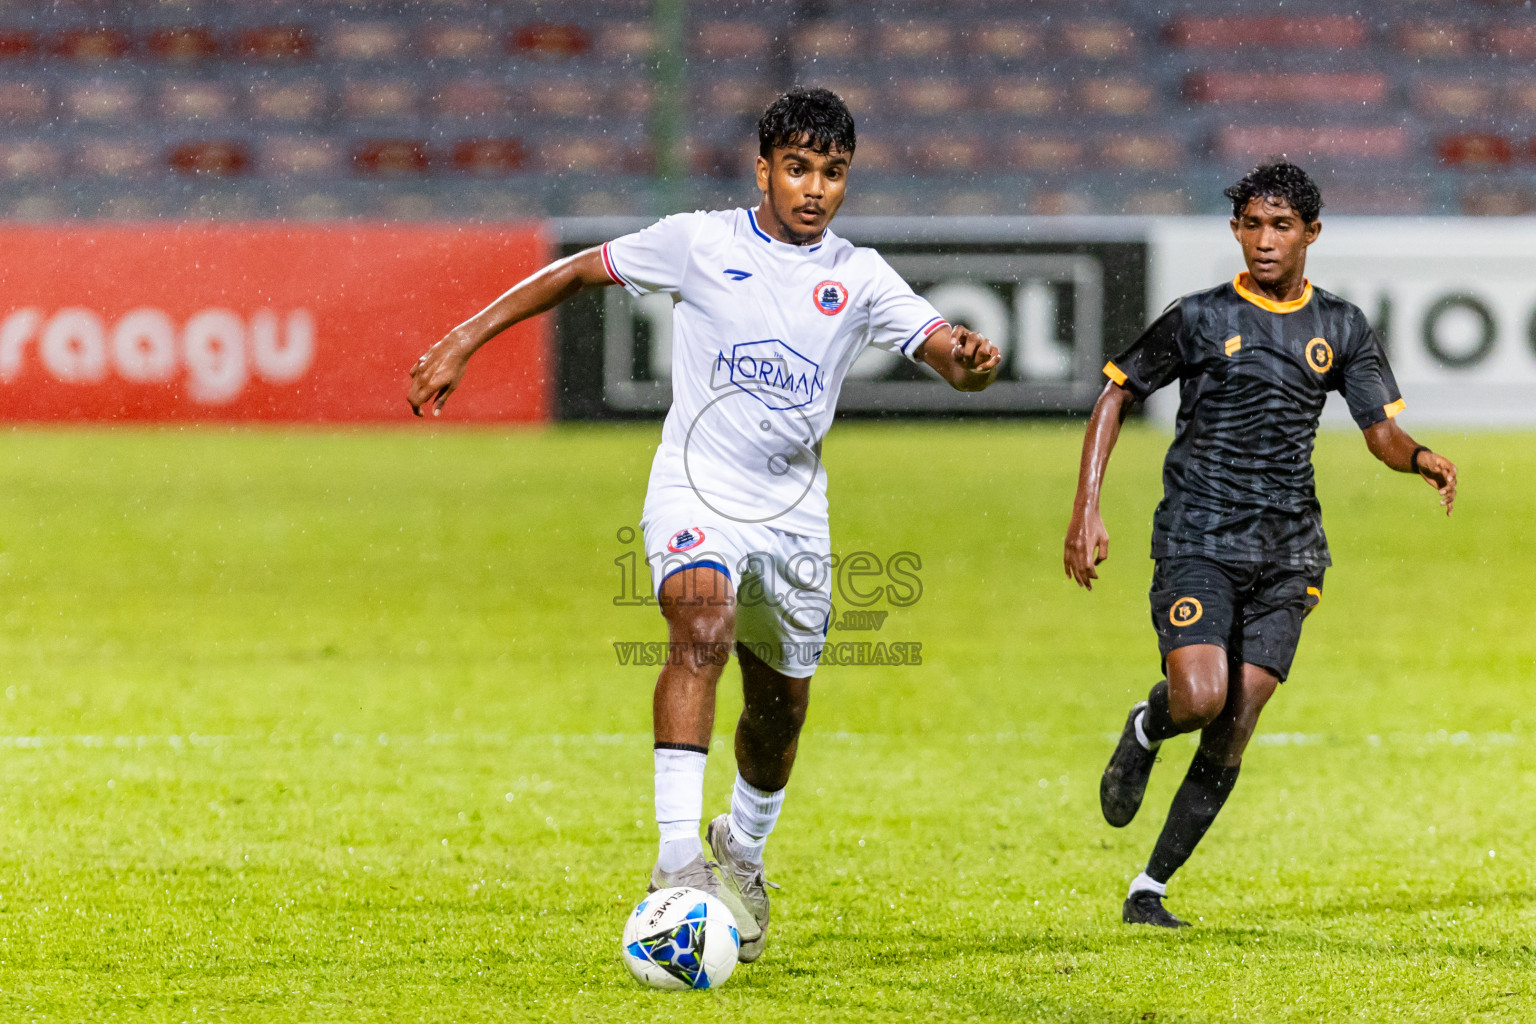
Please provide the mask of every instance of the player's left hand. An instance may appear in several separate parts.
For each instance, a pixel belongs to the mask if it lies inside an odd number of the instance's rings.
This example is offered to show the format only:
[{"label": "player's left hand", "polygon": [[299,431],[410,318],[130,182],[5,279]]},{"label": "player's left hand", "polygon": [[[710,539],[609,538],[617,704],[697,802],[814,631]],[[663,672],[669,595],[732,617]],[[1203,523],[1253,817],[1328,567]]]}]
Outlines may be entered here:
[{"label": "player's left hand", "polygon": [[1421,476],[1439,492],[1442,505],[1448,517],[1453,510],[1457,488],[1457,468],[1450,460],[1439,454],[1432,451],[1425,451],[1420,454],[1418,466]]},{"label": "player's left hand", "polygon": [[951,327],[952,357],[959,366],[973,373],[988,373],[997,367],[1001,358],[1001,352],[986,337],[963,326]]}]

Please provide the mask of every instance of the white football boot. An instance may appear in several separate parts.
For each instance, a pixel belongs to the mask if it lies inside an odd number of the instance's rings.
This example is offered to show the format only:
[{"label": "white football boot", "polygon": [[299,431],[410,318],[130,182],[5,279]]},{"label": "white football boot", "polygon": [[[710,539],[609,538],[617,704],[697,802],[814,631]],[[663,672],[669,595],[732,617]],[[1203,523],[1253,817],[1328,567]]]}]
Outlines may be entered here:
[{"label": "white football boot", "polygon": [[765,878],[763,864],[736,858],[731,851],[728,812],[713,819],[707,829],[706,838],[717,861],[722,882],[718,895],[736,918],[740,940],[739,962],[750,963],[763,953],[769,921],[769,899],[767,888],[780,888]]}]

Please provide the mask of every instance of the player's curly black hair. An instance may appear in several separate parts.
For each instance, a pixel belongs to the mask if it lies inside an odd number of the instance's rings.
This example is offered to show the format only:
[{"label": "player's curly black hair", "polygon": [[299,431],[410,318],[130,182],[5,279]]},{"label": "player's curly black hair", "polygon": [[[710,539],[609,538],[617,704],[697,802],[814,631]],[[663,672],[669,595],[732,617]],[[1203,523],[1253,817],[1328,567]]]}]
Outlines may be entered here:
[{"label": "player's curly black hair", "polygon": [[1318,187],[1300,166],[1281,160],[1272,160],[1256,167],[1235,184],[1224,190],[1224,196],[1232,201],[1234,217],[1241,216],[1249,201],[1255,198],[1270,197],[1284,199],[1305,223],[1316,221],[1324,204]]},{"label": "player's curly black hair", "polygon": [[773,101],[757,122],[761,155],[768,159],[775,147],[801,146],[824,154],[836,149],[852,156],[856,143],[854,120],[844,101],[827,88],[801,88],[791,89]]}]

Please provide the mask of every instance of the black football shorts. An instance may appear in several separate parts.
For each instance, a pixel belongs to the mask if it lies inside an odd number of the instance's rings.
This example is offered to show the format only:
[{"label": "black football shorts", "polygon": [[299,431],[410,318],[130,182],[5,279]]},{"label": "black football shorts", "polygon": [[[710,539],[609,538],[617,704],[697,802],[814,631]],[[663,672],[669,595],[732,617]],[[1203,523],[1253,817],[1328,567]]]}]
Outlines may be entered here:
[{"label": "black football shorts", "polygon": [[1150,594],[1151,613],[1165,670],[1169,651],[1194,644],[1214,644],[1227,650],[1231,662],[1253,664],[1273,672],[1283,682],[1288,675],[1306,616],[1321,602],[1324,568],[1295,568],[1266,563],[1225,563],[1198,556],[1176,556],[1157,559]]}]

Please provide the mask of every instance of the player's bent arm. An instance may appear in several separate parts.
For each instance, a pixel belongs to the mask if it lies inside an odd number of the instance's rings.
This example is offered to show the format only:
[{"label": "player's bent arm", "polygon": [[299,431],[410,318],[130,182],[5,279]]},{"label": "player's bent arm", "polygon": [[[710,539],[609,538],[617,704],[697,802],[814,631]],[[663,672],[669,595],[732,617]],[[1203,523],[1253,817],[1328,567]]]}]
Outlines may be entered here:
[{"label": "player's bent arm", "polygon": [[433,415],[437,415],[462,378],[469,359],[478,349],[511,326],[551,309],[585,288],[606,286],[616,283],[604,267],[600,248],[591,248],[548,265],[515,285],[478,313],[454,328],[419,358],[410,371],[412,382],[408,398],[414,413],[420,417],[423,407],[432,406]]},{"label": "player's bent arm", "polygon": [[1399,426],[1393,418],[1366,427],[1363,432],[1366,443],[1372,454],[1391,469],[1405,473],[1416,473],[1439,492],[1442,503],[1448,516],[1453,509],[1457,487],[1457,468],[1449,459],[1419,444]]},{"label": "player's bent arm", "polygon": [[1109,458],[1118,439],[1121,427],[1134,401],[1133,393],[1113,381],[1109,381],[1096,402],[1087,427],[1082,450],[1078,485],[1064,547],[1064,566],[1067,576],[1091,591],[1093,580],[1099,578],[1095,566],[1105,560],[1109,553],[1109,539],[1099,511],[1102,486]]},{"label": "player's bent arm", "polygon": [[956,390],[970,392],[985,390],[995,379],[1001,356],[1000,352],[987,338],[964,327],[946,325],[937,330],[920,344],[918,357],[932,368]]}]

